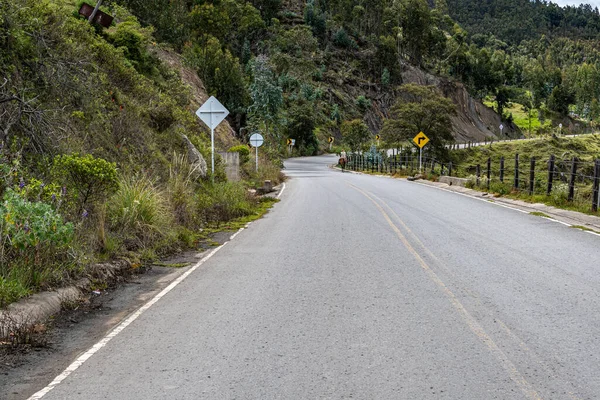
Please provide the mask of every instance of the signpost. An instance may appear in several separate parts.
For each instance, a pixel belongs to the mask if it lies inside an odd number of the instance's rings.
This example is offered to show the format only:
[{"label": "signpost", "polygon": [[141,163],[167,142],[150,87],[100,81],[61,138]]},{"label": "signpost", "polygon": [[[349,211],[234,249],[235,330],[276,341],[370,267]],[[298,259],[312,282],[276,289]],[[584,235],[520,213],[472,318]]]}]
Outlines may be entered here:
[{"label": "signpost", "polygon": [[329,145],[329,149],[331,152],[333,141],[334,143],[334,137],[330,137],[328,139]]},{"label": "signpost", "polygon": [[262,146],[264,142],[264,139],[262,135],[258,133],[254,133],[250,138],[250,144],[255,148],[256,158],[256,172],[258,172],[258,147]]},{"label": "signpost", "polygon": [[379,147],[380,135],[376,135],[377,146]]},{"label": "signpost", "polygon": [[562,135],[562,129],[563,125],[561,122],[559,125],[559,135]]},{"label": "signpost", "polygon": [[290,139],[292,138],[288,139],[287,140],[288,150],[290,154],[292,153],[292,149],[294,145],[295,147],[295,139]]},{"label": "signpost", "polygon": [[211,129],[211,156],[212,174],[214,179],[215,168],[214,143],[214,130],[227,116],[229,112],[213,95],[196,111],[196,115]]},{"label": "signpost", "polygon": [[502,124],[500,124],[499,128],[500,128],[501,135],[502,137],[504,125]]},{"label": "signpost", "polygon": [[421,173],[422,167],[422,150],[425,145],[429,142],[429,138],[422,132],[418,133],[413,139],[413,142],[418,146],[420,150],[419,155],[419,170]]}]

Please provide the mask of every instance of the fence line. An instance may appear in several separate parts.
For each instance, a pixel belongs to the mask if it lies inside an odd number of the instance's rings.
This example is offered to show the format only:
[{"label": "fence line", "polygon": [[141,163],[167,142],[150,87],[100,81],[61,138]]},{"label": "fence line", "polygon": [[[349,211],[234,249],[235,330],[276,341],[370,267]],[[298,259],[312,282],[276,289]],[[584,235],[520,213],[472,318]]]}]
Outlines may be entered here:
[{"label": "fence line", "polygon": [[[454,165],[450,162],[441,162],[428,154],[422,157],[422,167],[420,172],[424,174],[453,176],[469,178],[473,186],[506,193],[510,191],[524,191],[531,195],[553,196],[557,202],[567,204],[571,203],[590,204],[593,212],[598,211],[600,186],[600,160],[584,161],[574,157],[568,160],[558,159],[552,154],[546,161],[535,157],[524,157],[516,153],[513,160],[502,157],[497,161],[489,157],[483,165]],[[419,171],[419,155],[413,152],[400,152],[392,151],[392,155],[377,153],[349,154],[346,169],[393,175],[398,174],[413,174]]]}]

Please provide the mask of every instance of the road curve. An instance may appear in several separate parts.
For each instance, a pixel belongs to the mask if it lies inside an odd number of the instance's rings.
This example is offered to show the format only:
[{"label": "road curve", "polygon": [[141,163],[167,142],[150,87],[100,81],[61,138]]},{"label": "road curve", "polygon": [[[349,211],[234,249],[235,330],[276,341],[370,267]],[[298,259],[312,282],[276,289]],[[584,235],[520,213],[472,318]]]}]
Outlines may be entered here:
[{"label": "road curve", "polygon": [[42,397],[48,399],[545,399],[595,399],[600,393],[600,313],[600,238],[536,217],[407,181],[340,172],[327,167],[335,158],[327,156],[288,160],[285,171],[290,177],[282,199],[265,218],[252,224],[119,333]]}]

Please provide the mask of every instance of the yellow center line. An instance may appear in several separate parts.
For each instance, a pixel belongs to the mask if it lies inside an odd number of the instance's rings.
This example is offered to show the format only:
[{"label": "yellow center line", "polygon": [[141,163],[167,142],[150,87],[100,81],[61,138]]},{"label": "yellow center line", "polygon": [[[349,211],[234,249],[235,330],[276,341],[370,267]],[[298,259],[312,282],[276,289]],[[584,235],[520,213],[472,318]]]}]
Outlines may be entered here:
[{"label": "yellow center line", "polygon": [[[487,346],[491,353],[495,356],[512,379],[529,399],[541,400],[540,396],[530,383],[523,376],[516,367],[477,321],[466,309],[454,294],[428,265],[414,248],[393,221],[380,204],[375,201],[368,193],[350,183],[349,185],[362,194],[374,204],[397,235],[400,240],[417,261],[428,276],[442,291],[448,298],[461,317],[473,333]],[[380,199],[381,203],[386,203]],[[421,242],[421,246],[425,247]],[[400,220],[397,214],[396,217]]]}]

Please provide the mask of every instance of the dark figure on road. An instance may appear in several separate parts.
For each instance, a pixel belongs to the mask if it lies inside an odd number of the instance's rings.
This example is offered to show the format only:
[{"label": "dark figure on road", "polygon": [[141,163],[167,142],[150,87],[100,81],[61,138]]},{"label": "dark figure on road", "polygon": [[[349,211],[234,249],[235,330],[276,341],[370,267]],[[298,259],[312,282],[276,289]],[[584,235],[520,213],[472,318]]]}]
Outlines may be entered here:
[{"label": "dark figure on road", "polygon": [[345,151],[343,149],[340,154],[339,164],[342,170],[342,172],[344,172],[347,161],[347,156]]}]

